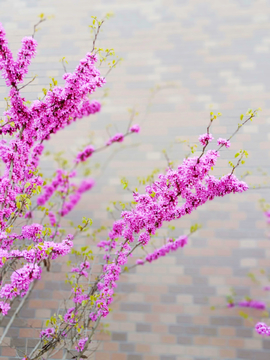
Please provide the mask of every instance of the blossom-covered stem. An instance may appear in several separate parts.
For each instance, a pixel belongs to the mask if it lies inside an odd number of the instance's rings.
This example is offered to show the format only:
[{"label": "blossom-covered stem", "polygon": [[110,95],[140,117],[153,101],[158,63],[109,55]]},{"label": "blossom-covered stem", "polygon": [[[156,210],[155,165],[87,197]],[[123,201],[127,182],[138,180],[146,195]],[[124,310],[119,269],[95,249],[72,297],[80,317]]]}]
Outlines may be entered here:
[{"label": "blossom-covered stem", "polygon": [[68,195],[69,187],[69,181],[68,184],[68,189],[67,189],[65,194],[63,198],[62,197],[62,201],[61,210],[59,212],[58,222],[56,223],[55,228],[55,232],[53,236],[52,240],[54,240],[57,234],[58,229],[61,221],[63,208],[64,208],[65,202]]},{"label": "blossom-covered stem", "polygon": [[[209,138],[205,140],[205,144],[200,155],[197,160],[197,162],[198,164],[201,158],[204,154],[207,147],[209,143],[210,138],[208,137]],[[211,125],[214,119],[214,117],[213,119],[211,114],[210,117],[210,121],[208,126],[207,127],[207,133],[209,137],[209,133]]]},{"label": "blossom-covered stem", "polygon": [[[40,346],[41,342],[38,343],[34,349],[33,349],[28,358],[32,360],[34,360],[39,359],[42,355],[46,353],[51,349],[55,348],[58,342],[62,341],[59,333],[56,337],[51,340],[45,345],[42,348],[37,355],[34,355],[36,351]],[[89,290],[88,294],[88,298],[89,298],[96,293],[95,292],[99,289],[97,289],[97,285],[100,281],[100,276],[102,275],[103,271],[101,270],[100,274],[97,278],[92,286]],[[65,331],[67,335],[72,329],[72,325],[68,324],[67,323],[63,330],[61,328],[61,332]],[[90,341],[91,340],[95,330],[96,330],[96,327],[94,327],[90,335],[91,335]],[[118,261],[118,259],[121,253],[119,251],[119,253],[116,258],[116,264]],[[77,310],[79,310],[82,306],[82,304],[78,304]],[[80,316],[79,320],[83,317],[83,312]],[[88,325],[89,327],[90,320],[89,318],[88,321]],[[124,243],[121,248],[123,250]],[[86,308],[87,307],[84,307],[84,312]]]},{"label": "blossom-covered stem", "polygon": [[[13,162],[14,164],[13,160],[11,160],[9,174],[9,180],[11,180],[13,171]],[[2,210],[4,209],[5,203],[7,197],[8,191],[8,187],[6,187],[4,198],[4,201],[2,203]]]},{"label": "blossom-covered stem", "polygon": [[[104,145],[106,146],[103,146],[95,150],[95,152],[99,152],[107,148],[108,148],[109,145]],[[131,135],[131,132],[126,132],[128,133],[123,134],[123,138],[128,137],[126,136]]]},{"label": "blossom-covered stem", "polygon": [[[85,351],[87,350],[88,346],[91,342],[93,335],[94,335],[97,328],[99,324],[102,317],[101,314],[96,321],[95,325],[92,330],[89,336],[88,335],[88,339],[87,342],[86,342],[83,350],[79,352],[79,357],[84,354]],[[90,321],[89,322],[90,324]]]},{"label": "blossom-covered stem", "polygon": [[[6,335],[13,323],[13,322],[20,311],[24,305],[26,301],[30,295],[35,285],[37,280],[36,280],[32,282],[26,295],[20,300],[20,304],[16,307],[16,309],[13,314],[8,323],[5,327],[4,331],[0,339],[0,344],[2,344],[3,340],[4,340]],[[2,317],[1,321],[3,319]]]}]

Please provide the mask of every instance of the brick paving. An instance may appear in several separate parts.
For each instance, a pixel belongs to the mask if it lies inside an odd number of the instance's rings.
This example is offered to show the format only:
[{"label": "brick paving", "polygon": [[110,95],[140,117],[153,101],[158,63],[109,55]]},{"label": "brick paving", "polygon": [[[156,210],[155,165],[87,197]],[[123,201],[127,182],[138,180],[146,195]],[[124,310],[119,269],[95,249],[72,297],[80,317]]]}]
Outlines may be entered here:
[{"label": "brick paving", "polygon": [[[137,121],[142,127],[142,133],[126,140],[127,147],[110,159],[108,153],[99,154],[92,163],[108,164],[97,175],[97,186],[72,214],[71,218],[76,221],[86,214],[94,219],[94,226],[111,224],[111,219],[106,210],[109,201],[119,199],[126,201],[131,199],[130,194],[121,190],[120,177],[127,176],[131,189],[138,186],[137,176],[147,176],[156,168],[162,169],[167,165],[161,149],[166,148],[170,158],[179,163],[188,151],[183,145],[175,143],[176,136],[196,144],[198,135],[204,132],[208,122],[210,106],[224,115],[214,123],[213,133],[216,138],[232,133],[239,121],[239,116],[249,108],[262,107],[263,113],[235,137],[231,150],[223,152],[215,174],[222,175],[228,170],[228,160],[232,160],[236,151],[244,147],[250,154],[248,161],[236,172],[239,176],[249,169],[253,174],[246,179],[251,185],[264,181],[258,167],[269,172],[270,84],[269,80],[270,30],[270,1],[229,0],[225,2],[210,0],[155,0],[151,1],[111,0],[89,1],[39,0],[1,0],[0,5],[0,20],[5,27],[13,51],[19,48],[21,37],[32,34],[32,27],[41,12],[55,17],[41,25],[36,37],[39,43],[38,54],[31,67],[30,76],[38,74],[37,80],[25,89],[25,96],[32,101],[48,84],[51,75],[61,82],[63,71],[59,59],[65,56],[68,61],[67,70],[71,71],[91,46],[89,27],[92,15],[102,16],[112,10],[116,16],[105,24],[98,45],[104,48],[112,46],[125,61],[108,76],[109,97],[105,98],[102,112],[97,116],[78,122],[53,138],[47,149],[55,151],[65,148],[70,157],[84,141],[87,135],[94,131],[96,144],[106,140],[106,125],[113,124],[111,131],[125,131],[129,117],[127,109],[135,106],[139,113]],[[270,360],[270,340],[260,338],[254,333],[252,324],[239,316],[237,309],[225,309],[225,296],[233,286],[239,296],[263,296],[262,291],[248,278],[246,273],[269,267],[269,243],[266,237],[266,226],[257,201],[263,196],[270,202],[269,190],[261,189],[216,200],[175,224],[174,236],[187,232],[193,222],[202,222],[203,228],[194,235],[184,250],[123,275],[117,290],[117,296],[108,319],[110,334],[99,334],[96,340],[101,340],[98,350],[92,357],[96,360],[204,360],[231,359]],[[1,349],[1,359],[14,358],[17,352],[8,345],[24,348],[28,338],[28,348],[34,345],[37,332],[33,329],[42,326],[42,321],[52,315],[57,303],[69,288],[64,283],[64,275],[60,262],[44,278],[33,292],[30,300],[10,331],[5,345]],[[167,87],[157,93],[147,116],[145,112],[151,88],[158,84]],[[0,80],[0,109],[4,107],[5,88]],[[50,158],[42,164],[49,175],[52,168],[52,162]],[[161,244],[166,231],[161,230],[155,244]],[[255,310],[249,313],[256,320],[262,314]],[[100,90],[97,99],[104,94]]]}]

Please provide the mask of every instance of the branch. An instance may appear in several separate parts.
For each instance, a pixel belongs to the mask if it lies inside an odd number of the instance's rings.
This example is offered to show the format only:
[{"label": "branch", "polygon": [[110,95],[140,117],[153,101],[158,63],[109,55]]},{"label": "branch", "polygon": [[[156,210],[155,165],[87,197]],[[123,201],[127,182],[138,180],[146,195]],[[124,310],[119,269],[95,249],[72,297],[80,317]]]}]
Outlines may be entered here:
[{"label": "branch", "polygon": [[104,21],[103,19],[100,23],[100,25],[98,22],[98,27],[96,32],[95,33],[94,39],[93,42],[93,46],[91,52],[92,53],[95,49],[95,45],[99,32],[101,27],[104,22]]},{"label": "branch", "polygon": [[[235,131],[227,140],[228,141],[232,139],[237,133],[243,125],[245,125],[249,120],[253,120],[251,119],[256,116],[256,115],[259,110],[260,109],[256,109],[243,123],[238,125],[238,127]],[[226,145],[222,144],[221,144],[219,148],[215,151],[218,151],[224,146]]]},{"label": "branch", "polygon": [[107,77],[114,67],[118,64],[119,64],[122,59],[121,58],[117,60],[110,68],[104,76],[105,77]]},{"label": "branch", "polygon": [[29,290],[27,293],[22,299],[19,305],[16,309],[14,313],[10,319],[8,323],[5,327],[5,329],[0,339],[0,344],[1,344],[10,328],[13,322],[23,306],[25,302],[28,298],[31,293],[36,282],[37,281],[33,281],[30,286]]},{"label": "branch", "polygon": [[37,75],[35,75],[29,82],[22,86],[23,87],[18,88],[18,92],[19,91],[27,86],[31,83],[36,79]]},{"label": "branch", "polygon": [[36,29],[39,24],[47,20],[45,19],[47,18],[41,18],[43,19],[39,20],[39,22],[34,25],[34,30],[32,36],[33,39],[35,35],[35,34],[37,30],[38,29]]}]

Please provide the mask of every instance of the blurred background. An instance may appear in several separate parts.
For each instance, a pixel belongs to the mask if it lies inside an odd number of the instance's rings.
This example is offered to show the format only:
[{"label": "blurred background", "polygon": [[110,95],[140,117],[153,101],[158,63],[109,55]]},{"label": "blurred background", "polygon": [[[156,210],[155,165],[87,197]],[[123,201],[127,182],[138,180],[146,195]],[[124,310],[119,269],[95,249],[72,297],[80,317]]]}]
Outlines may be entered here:
[{"label": "blurred background", "polygon": [[[96,187],[88,193],[69,217],[75,223],[85,216],[93,218],[93,229],[112,224],[112,216],[106,209],[116,200],[126,202],[132,200],[131,193],[123,189],[120,180],[125,176],[131,189],[139,187],[139,179],[162,171],[168,166],[163,150],[176,167],[191,150],[188,146],[199,145],[198,136],[206,131],[210,111],[223,113],[213,124],[212,133],[216,139],[220,137],[227,138],[237,128],[241,114],[245,114],[248,108],[263,108],[260,116],[240,130],[233,140],[231,148],[222,152],[214,174],[220,176],[231,171],[228,163],[241,148],[249,152],[248,160],[235,172],[239,177],[244,176],[251,189],[245,193],[214,200],[192,214],[173,224],[175,228],[160,230],[155,241],[155,246],[163,244],[164,236],[177,236],[189,233],[190,226],[195,223],[202,223],[202,228],[191,237],[185,249],[122,276],[111,313],[104,323],[109,324],[97,337],[98,350],[91,357],[96,360],[200,360],[235,359],[270,360],[270,340],[259,337],[254,331],[254,323],[267,315],[258,310],[244,310],[247,315],[239,314],[239,308],[227,309],[226,296],[235,294],[237,300],[248,297],[267,301],[267,294],[261,288],[267,284],[270,261],[269,241],[266,221],[259,202],[263,198],[269,203],[270,105],[269,57],[270,53],[270,0],[228,0],[224,2],[211,0],[154,0],[150,1],[112,0],[45,0],[0,0],[0,20],[6,30],[11,50],[18,51],[22,36],[30,36],[40,13],[52,17],[40,25],[35,37],[39,44],[38,53],[31,66],[28,79],[37,74],[37,79],[24,89],[25,97],[31,101],[42,95],[42,88],[48,87],[52,76],[62,84],[63,68],[60,59],[65,57],[67,70],[72,72],[80,60],[92,47],[92,37],[89,26],[92,22],[91,16],[103,17],[110,11],[115,16],[105,22],[96,46],[103,48],[112,48],[123,61],[109,73],[106,86],[94,96],[104,104],[99,114],[77,122],[55,136],[47,146],[47,150],[53,152],[64,150],[68,158],[72,158],[79,148],[91,138],[97,146],[108,139],[108,133],[125,132],[130,119],[130,110],[138,112],[134,121],[141,126],[141,133],[127,138],[124,144],[99,154],[91,161],[92,177],[96,179]],[[30,346],[39,333],[34,329],[54,313],[59,300],[68,289],[64,282],[63,264],[59,262],[41,281],[9,333],[9,337],[1,350],[1,358],[16,358],[14,347]],[[44,170],[50,177],[57,166],[50,155],[41,163]],[[6,89],[0,79],[0,109],[4,110]],[[106,74],[108,67],[104,65],[101,69],[102,74]]]}]

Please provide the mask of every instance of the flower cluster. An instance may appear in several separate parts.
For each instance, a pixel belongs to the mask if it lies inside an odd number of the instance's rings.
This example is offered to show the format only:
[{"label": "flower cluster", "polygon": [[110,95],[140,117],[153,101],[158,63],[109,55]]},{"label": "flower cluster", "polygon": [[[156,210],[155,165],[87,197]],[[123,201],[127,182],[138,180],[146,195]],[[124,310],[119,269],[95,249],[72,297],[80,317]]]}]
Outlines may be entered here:
[{"label": "flower cluster", "polygon": [[63,186],[65,182],[65,177],[67,176],[66,172],[61,169],[59,169],[56,171],[56,175],[54,178],[51,182],[51,184],[45,185],[43,188],[43,194],[37,198],[37,204],[41,206],[45,204],[53,195],[54,193],[61,184]]},{"label": "flower cluster", "polygon": [[88,339],[88,337],[84,338],[83,338],[78,341],[78,345],[76,346],[75,347],[78,352],[82,351],[83,350]]},{"label": "flower cluster", "polygon": [[131,126],[130,131],[130,132],[139,133],[140,131],[140,126],[137,124],[135,124]]},{"label": "flower cluster", "polygon": [[[237,306],[242,307],[247,307],[256,309],[261,310],[265,310],[266,308],[266,304],[264,302],[256,300],[243,300],[238,303]],[[230,302],[228,305],[229,308],[235,307],[237,305],[233,302]]]},{"label": "flower cluster", "polygon": [[270,336],[270,327],[269,327],[264,323],[260,322],[256,324],[255,328],[257,332],[259,335],[263,335]]},{"label": "flower cluster", "polygon": [[222,145],[226,147],[227,148],[229,148],[231,145],[230,141],[222,138],[220,138],[217,140],[217,144],[220,145]]},{"label": "flower cluster", "polygon": [[179,238],[175,240],[171,238],[167,240],[167,243],[160,248],[156,249],[154,252],[147,255],[144,260],[140,259],[139,259],[135,262],[139,265],[143,265],[146,261],[150,263],[154,260],[156,260],[161,257],[173,251],[175,251],[180,247],[184,247],[187,243],[188,237],[186,236],[180,236]]},{"label": "flower cluster", "polygon": [[253,300],[247,301],[249,300],[245,300],[238,303],[239,308],[240,307],[247,307],[261,310],[265,310],[266,309],[266,305],[265,303],[261,301]]},{"label": "flower cluster", "polygon": [[83,193],[89,190],[93,187],[95,183],[93,179],[86,179],[88,180],[83,180],[82,182],[77,189],[77,191],[71,195],[69,197],[69,201],[65,202],[60,213],[60,214],[62,217],[67,215],[75,206],[80,200]]},{"label": "flower cluster", "polygon": [[215,138],[211,135],[212,134],[206,133],[201,135],[200,134],[199,141],[203,147],[204,146],[205,146]]},{"label": "flower cluster", "polygon": [[56,224],[56,218],[55,214],[51,211],[49,211],[48,214],[49,219],[51,226],[55,226]]},{"label": "flower cluster", "polygon": [[[0,157],[5,164],[5,169],[0,180],[0,191],[3,196],[0,200],[1,204],[0,217],[0,228],[3,230],[7,221],[16,210],[16,197],[24,191],[24,184],[29,183],[28,192],[35,186],[40,186],[43,182],[41,178],[36,172],[39,158],[43,150],[42,142],[49,139],[51,135],[57,132],[83,116],[95,113],[100,110],[100,104],[95,101],[90,102],[87,96],[105,83],[105,79],[100,76],[100,72],[94,65],[97,60],[97,56],[89,53],[81,61],[73,73],[65,73],[63,77],[66,83],[63,87],[55,86],[48,91],[44,99],[34,101],[29,108],[25,103],[25,99],[20,94],[20,90],[16,85],[23,80],[29,65],[36,52],[37,42],[31,38],[24,38],[16,62],[13,58],[8,46],[3,27],[0,24],[0,69],[9,89],[10,105],[4,114],[5,125],[1,127],[1,134],[15,135],[8,144],[5,140],[0,143]],[[38,200],[38,205],[43,205],[52,195],[59,184],[57,183],[62,174],[58,173],[55,181],[50,185],[46,186],[44,194]]]},{"label": "flower cluster", "polygon": [[90,156],[94,153],[95,149],[93,146],[90,145],[86,147],[85,148],[82,152],[78,153],[75,161],[77,163],[86,161]]},{"label": "flower cluster", "polygon": [[34,222],[34,224],[22,227],[22,237],[25,239],[30,239],[34,241],[35,242],[40,241],[41,237],[41,233],[43,229],[43,226],[39,224],[35,224]]},{"label": "flower cluster", "polygon": [[[71,184],[70,180],[77,172],[58,169],[52,181],[46,186],[38,169],[39,161],[44,149],[44,144],[51,136],[78,119],[100,111],[100,103],[94,100],[89,101],[89,97],[106,82],[95,65],[98,59],[96,54],[87,53],[73,73],[64,73],[64,86],[58,86],[55,81],[44,97],[27,106],[26,99],[21,96],[18,84],[23,81],[31,61],[35,55],[37,44],[33,38],[24,38],[15,62],[6,40],[4,29],[0,23],[0,69],[8,87],[10,103],[3,115],[4,123],[0,130],[0,135],[7,135],[7,139],[0,140],[0,157],[5,165],[0,177],[0,267],[3,271],[13,269],[10,264],[15,263],[15,269],[8,280],[4,279],[0,289],[0,311],[4,316],[9,312],[11,300],[19,296],[25,296],[34,280],[41,279],[42,265],[70,253],[73,244],[71,235],[67,235],[66,239],[60,242],[55,241],[56,235],[60,234],[59,224],[54,213],[45,209],[55,233],[49,238],[53,241],[47,241],[47,229],[40,224],[32,223],[32,211],[30,198],[35,194],[41,194],[37,199],[38,210],[44,206],[56,192],[62,203],[56,212],[60,219],[68,214],[78,202],[83,194],[94,186],[94,181],[90,179],[82,181],[79,185]],[[89,321],[97,321],[102,317],[106,317],[123,267],[137,247],[145,247],[156,232],[165,222],[175,220],[189,214],[208,201],[233,193],[240,193],[247,190],[247,185],[238,179],[231,173],[219,179],[209,175],[210,168],[214,167],[219,156],[218,150],[204,153],[206,145],[213,140],[213,136],[208,133],[200,136],[199,141],[204,147],[201,157],[187,158],[176,170],[170,168],[151,185],[146,186],[145,193],[141,194],[136,190],[133,194],[135,206],[129,211],[123,211],[120,220],[115,221],[107,239],[98,244],[106,253],[101,275],[94,280],[94,285],[86,290],[79,282],[81,278],[91,284],[89,256],[85,255],[82,263],[72,268],[73,292],[71,298],[75,305],[67,310],[61,319],[61,325],[42,330],[40,334],[41,340],[49,350],[50,340],[60,336],[66,336],[71,329],[76,329],[78,335],[80,322],[86,313]],[[169,239],[166,244],[136,263],[141,264],[155,260],[187,244],[187,236],[182,236],[175,240]],[[109,139],[103,148],[117,142],[123,142],[126,135],[140,132],[140,125],[134,124],[126,134],[118,133]],[[97,149],[89,145],[75,159],[76,164],[86,161]],[[19,234],[11,233],[12,225],[17,218],[25,216],[28,221]],[[89,338],[81,337],[75,347],[78,352],[84,351]],[[219,138],[220,145],[229,146],[229,142]],[[66,328],[60,328],[65,321]]]},{"label": "flower cluster", "polygon": [[53,334],[54,336],[55,330],[54,328],[48,328],[44,330],[43,329],[40,333],[40,337],[42,338],[44,337],[51,338],[52,336]]},{"label": "flower cluster", "polygon": [[1,23],[0,24],[0,70],[2,70],[2,75],[6,82],[6,86],[15,86],[19,83],[23,81],[24,77],[28,72],[28,68],[30,64],[36,53],[37,42],[31,37],[25,37],[22,41],[22,46],[18,53],[17,59],[15,62],[14,60],[6,39],[5,36],[6,35]]},{"label": "flower cluster", "polygon": [[115,142],[123,142],[124,138],[124,135],[122,133],[118,133],[116,134],[107,141],[106,144],[108,146]]},{"label": "flower cluster", "polygon": [[[91,313],[91,320],[94,315],[105,317],[109,312],[108,306],[112,302],[114,289],[121,273],[121,266],[126,264],[131,253],[131,245],[137,236],[137,245],[144,246],[148,243],[152,235],[154,235],[157,229],[161,227],[164,221],[169,221],[180,218],[185,215],[190,213],[200,206],[216,197],[221,197],[227,194],[246,191],[248,187],[244,182],[240,181],[232,174],[226,175],[219,179],[209,175],[209,170],[215,165],[219,155],[217,151],[209,151],[199,158],[195,157],[184,160],[177,170],[168,169],[165,175],[160,174],[159,179],[152,184],[146,187],[146,194],[133,193],[134,200],[137,205],[131,211],[122,211],[121,220],[115,222],[109,234],[110,241],[113,243],[116,239],[123,238],[123,241],[119,243],[118,248],[115,252],[115,259],[110,263],[104,265],[103,272],[97,285],[99,293],[99,297],[95,305],[95,311]],[[146,257],[144,261],[142,259],[139,263],[146,261],[150,262],[167,253],[185,245],[187,241],[187,237],[181,237],[174,242],[170,241],[163,247]],[[111,246],[109,241],[103,241],[98,245],[106,250]],[[181,196],[184,201],[184,204],[179,204],[178,198]]]},{"label": "flower cluster", "polygon": [[86,261],[82,263],[81,262],[80,267],[76,267],[72,268],[71,272],[75,272],[79,274],[81,276],[82,276],[88,277],[88,274],[86,270],[90,268],[90,263],[87,261]]},{"label": "flower cluster", "polygon": [[23,296],[28,290],[31,283],[36,279],[40,279],[42,268],[36,264],[41,262],[41,261],[50,257],[53,260],[61,256],[67,255],[70,251],[73,245],[70,235],[60,243],[55,243],[51,241],[46,241],[35,246],[28,250],[11,250],[10,252],[6,250],[0,249],[0,267],[3,267],[6,262],[13,259],[24,259],[27,263],[26,265],[12,273],[10,278],[11,282],[12,283],[3,285],[0,291],[0,297],[5,299],[5,302],[0,302],[0,304],[3,314],[6,315],[5,307],[8,300],[12,299],[17,296]]}]

